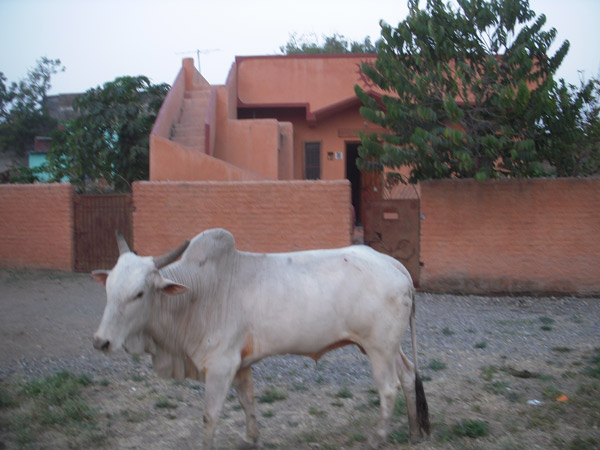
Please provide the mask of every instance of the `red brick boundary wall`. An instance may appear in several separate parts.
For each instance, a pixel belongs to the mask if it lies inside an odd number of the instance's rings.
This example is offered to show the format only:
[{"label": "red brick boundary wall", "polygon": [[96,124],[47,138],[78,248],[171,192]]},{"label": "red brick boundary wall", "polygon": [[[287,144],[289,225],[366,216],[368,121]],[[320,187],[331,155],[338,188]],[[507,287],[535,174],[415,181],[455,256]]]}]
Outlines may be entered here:
[{"label": "red brick boundary wall", "polygon": [[424,264],[421,271],[421,287],[426,290],[474,293],[519,292],[592,294],[600,292],[600,179],[549,179],[498,181],[481,183],[471,180],[447,180],[426,182],[421,185],[421,260]]},{"label": "red brick boundary wall", "polygon": [[56,269],[70,271],[73,267],[74,244],[73,239],[73,187],[65,182],[60,184],[0,185],[0,267]]},{"label": "red brick boundary wall", "polygon": [[134,248],[141,254],[154,256],[178,246],[182,241],[210,228],[224,228],[232,232],[236,240],[236,246],[239,250],[258,252],[284,252],[298,250],[340,247],[350,245],[352,218],[350,198],[350,183],[346,180],[336,181],[262,181],[240,182],[137,182],[133,184],[134,210]]}]

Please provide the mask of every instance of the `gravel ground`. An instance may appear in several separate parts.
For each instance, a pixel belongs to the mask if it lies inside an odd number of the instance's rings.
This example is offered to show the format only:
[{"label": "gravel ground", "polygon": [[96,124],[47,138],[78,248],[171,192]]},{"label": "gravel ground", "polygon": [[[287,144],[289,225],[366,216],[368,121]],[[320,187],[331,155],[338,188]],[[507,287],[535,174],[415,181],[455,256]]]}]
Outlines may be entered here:
[{"label": "gravel ground", "polygon": [[[477,368],[488,358],[496,359],[499,354],[515,365],[524,360],[552,358],[552,347],[567,347],[588,350],[600,345],[600,302],[597,298],[499,297],[440,295],[417,293],[417,334],[420,366],[427,376],[427,366],[432,360],[441,358],[449,368],[448,373]],[[140,365],[124,354],[108,357],[92,348],[91,337],[101,318],[105,302],[105,291],[86,275],[38,271],[16,271],[0,270],[0,337],[4,343],[0,348],[0,377],[6,378],[17,375],[26,379],[48,375],[62,369],[92,375],[127,374]],[[254,375],[257,385],[265,380],[284,379],[296,383],[314,382],[339,383],[362,385],[372,382],[368,361],[356,347],[347,347],[325,355],[318,363],[318,371],[311,359],[292,356],[274,357],[255,365]],[[476,352],[473,345],[483,341],[492,352]],[[541,327],[545,318],[551,319],[553,332],[544,332]],[[410,340],[404,343],[405,352],[410,356]],[[295,373],[291,381],[288,373]]]},{"label": "gravel ground", "polygon": [[[104,448],[191,448],[198,437],[189,431],[201,414],[201,400],[180,400],[203,392],[203,386],[190,382],[181,386],[159,380],[152,370],[149,358],[135,360],[123,353],[108,357],[92,348],[91,337],[100,321],[105,302],[105,290],[86,275],[39,271],[0,270],[0,380],[38,378],[62,370],[86,374],[97,380],[105,379],[111,382],[108,392],[99,387],[94,390],[95,399],[105,412],[110,441]],[[560,376],[600,346],[600,302],[599,298],[499,297],[440,295],[417,293],[417,329],[420,372],[429,380],[425,386],[433,422],[475,414],[494,424],[494,441],[484,442],[482,448],[503,448],[511,445],[491,444],[506,433],[504,425],[495,424],[494,417],[506,408],[527,408],[526,403],[515,405],[496,395],[491,397],[480,377],[481,368],[492,366],[545,374],[565,389],[571,389]],[[278,408],[269,406],[273,418],[261,418],[261,432],[272,448],[314,448],[314,444],[296,445],[284,440],[292,433],[308,433],[328,425],[333,430],[347,430],[350,417],[355,416],[373,383],[367,358],[354,346],[327,353],[316,365],[311,359],[291,356],[271,358],[253,366],[257,396],[269,385],[288,391],[289,399]],[[217,439],[217,448],[231,448],[233,436],[243,431],[242,414],[228,403]],[[167,396],[178,400],[180,407],[165,418],[151,406],[156,392],[167,392]],[[541,442],[539,448],[552,448],[552,443],[560,439],[556,434],[547,439],[524,428],[518,440],[524,443],[520,448],[534,448],[530,444]],[[146,421],[115,425],[114,418],[141,405],[144,400],[149,415]],[[353,407],[347,404],[340,410],[341,399],[332,402],[331,398],[341,387],[348,387],[355,395]],[[520,386],[511,382],[530,398],[540,398],[539,386]],[[600,439],[599,423],[567,432],[585,432]],[[319,397],[324,416],[312,417],[307,413]],[[451,444],[424,444],[415,448],[456,448]],[[408,339],[403,346],[412,360]],[[144,383],[132,384],[132,374]],[[369,420],[375,420],[377,410],[371,410]],[[443,364],[444,370],[435,370],[434,363]],[[480,389],[475,393],[469,393],[474,384]],[[344,447],[336,439],[333,447]],[[558,348],[566,349],[567,353],[556,353]],[[126,397],[129,404],[118,406]]]}]

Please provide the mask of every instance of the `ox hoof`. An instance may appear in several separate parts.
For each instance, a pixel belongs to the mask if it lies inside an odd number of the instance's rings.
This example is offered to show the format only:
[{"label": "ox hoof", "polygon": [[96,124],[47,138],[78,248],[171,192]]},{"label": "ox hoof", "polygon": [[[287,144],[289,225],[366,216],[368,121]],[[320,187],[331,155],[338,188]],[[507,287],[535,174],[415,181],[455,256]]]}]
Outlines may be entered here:
[{"label": "ox hoof", "polygon": [[240,439],[240,440],[237,447],[238,450],[250,450],[258,448],[258,442],[249,442],[244,439]]}]

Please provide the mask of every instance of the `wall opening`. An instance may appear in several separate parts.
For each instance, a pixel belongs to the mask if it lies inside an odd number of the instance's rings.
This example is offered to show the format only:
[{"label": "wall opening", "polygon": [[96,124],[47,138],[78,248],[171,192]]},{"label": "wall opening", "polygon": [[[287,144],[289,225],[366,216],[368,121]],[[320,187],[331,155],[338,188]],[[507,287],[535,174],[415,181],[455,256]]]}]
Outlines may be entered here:
[{"label": "wall opening", "polygon": [[354,209],[355,217],[355,226],[362,226],[362,218],[361,191],[362,187],[361,172],[356,165],[356,161],[358,157],[358,151],[359,143],[346,143],[346,178],[351,182],[351,195],[352,205]]}]

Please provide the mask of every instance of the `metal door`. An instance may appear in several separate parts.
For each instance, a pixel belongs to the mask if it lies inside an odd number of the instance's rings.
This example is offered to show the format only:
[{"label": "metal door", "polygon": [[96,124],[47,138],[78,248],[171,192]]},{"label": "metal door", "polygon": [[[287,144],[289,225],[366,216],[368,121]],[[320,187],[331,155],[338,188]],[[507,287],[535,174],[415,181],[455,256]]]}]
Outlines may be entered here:
[{"label": "metal door", "polygon": [[131,194],[112,194],[108,195],[74,195],[75,265],[75,272],[89,272],[95,269],[111,269],[115,264],[119,255],[115,237],[115,230],[119,229],[123,233],[129,244],[133,247],[133,232],[132,219],[133,203]]},{"label": "metal door", "polygon": [[419,199],[403,199],[401,200],[377,200],[367,202],[365,206],[364,239],[365,244],[400,261],[409,271],[416,287],[419,283],[420,266],[419,255],[420,216]]}]

